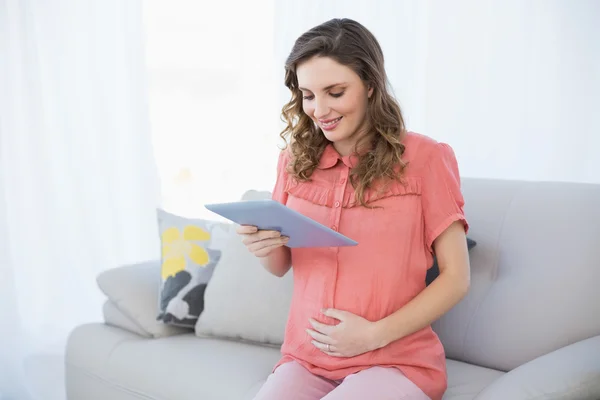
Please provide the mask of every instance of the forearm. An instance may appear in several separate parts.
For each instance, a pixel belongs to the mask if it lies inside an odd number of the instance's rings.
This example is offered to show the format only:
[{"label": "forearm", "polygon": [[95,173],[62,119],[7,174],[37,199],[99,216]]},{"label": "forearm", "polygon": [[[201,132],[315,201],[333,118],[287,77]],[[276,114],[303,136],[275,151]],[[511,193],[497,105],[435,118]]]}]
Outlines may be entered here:
[{"label": "forearm", "polygon": [[376,339],[379,347],[383,347],[392,342],[409,335],[430,325],[453,307],[466,295],[469,285],[468,279],[459,274],[452,274],[447,272],[441,274],[427,287],[413,299],[403,307],[392,314],[376,323]]},{"label": "forearm", "polygon": [[289,247],[282,246],[275,249],[267,256],[259,258],[261,263],[265,269],[274,275],[280,277],[284,276],[289,270],[291,267],[291,252]]}]

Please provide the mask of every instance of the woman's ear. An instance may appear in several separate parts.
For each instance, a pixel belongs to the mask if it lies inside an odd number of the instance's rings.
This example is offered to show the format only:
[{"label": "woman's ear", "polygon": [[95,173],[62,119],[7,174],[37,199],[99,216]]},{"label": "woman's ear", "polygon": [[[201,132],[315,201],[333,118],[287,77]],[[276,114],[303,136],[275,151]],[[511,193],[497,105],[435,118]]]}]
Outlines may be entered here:
[{"label": "woman's ear", "polygon": [[371,98],[372,95],[374,90],[372,86],[370,85],[368,85],[368,98]]}]

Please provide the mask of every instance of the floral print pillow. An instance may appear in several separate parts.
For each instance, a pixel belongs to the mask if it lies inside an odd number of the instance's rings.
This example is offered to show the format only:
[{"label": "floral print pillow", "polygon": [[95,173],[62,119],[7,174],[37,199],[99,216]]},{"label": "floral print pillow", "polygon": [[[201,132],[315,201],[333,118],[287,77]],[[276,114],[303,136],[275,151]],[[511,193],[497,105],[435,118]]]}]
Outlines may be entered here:
[{"label": "floral print pillow", "polygon": [[161,283],[159,291],[159,313],[156,319],[167,324],[193,328],[204,307],[204,292],[221,257],[222,248],[226,240],[230,225],[224,223],[199,219],[191,219],[175,215],[159,208],[158,213],[159,230],[161,243]]}]

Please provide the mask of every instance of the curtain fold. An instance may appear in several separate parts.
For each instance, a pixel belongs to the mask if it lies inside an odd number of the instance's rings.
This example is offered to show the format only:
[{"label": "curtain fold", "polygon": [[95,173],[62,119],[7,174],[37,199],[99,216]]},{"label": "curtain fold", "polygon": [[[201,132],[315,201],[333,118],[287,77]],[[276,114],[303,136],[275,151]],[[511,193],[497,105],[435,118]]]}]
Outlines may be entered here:
[{"label": "curtain fold", "polygon": [[4,0],[0,5],[0,214],[0,393],[10,399],[62,399],[62,356],[68,334],[78,324],[101,320],[102,297],[95,283],[96,275],[102,270],[159,256],[155,209],[160,204],[160,189],[154,159],[147,106],[142,1],[66,1]]}]

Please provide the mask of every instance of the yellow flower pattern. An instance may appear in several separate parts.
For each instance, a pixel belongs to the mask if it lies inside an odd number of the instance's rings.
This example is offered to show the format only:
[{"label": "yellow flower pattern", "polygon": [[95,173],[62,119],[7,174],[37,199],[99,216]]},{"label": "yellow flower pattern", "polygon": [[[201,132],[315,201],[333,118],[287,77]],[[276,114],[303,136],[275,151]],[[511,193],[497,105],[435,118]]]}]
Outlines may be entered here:
[{"label": "yellow flower pattern", "polygon": [[176,273],[185,270],[186,264],[186,258],[195,264],[202,267],[206,266],[209,262],[209,256],[206,250],[192,241],[206,241],[210,239],[210,233],[197,226],[189,225],[184,227],[183,232],[175,227],[168,228],[161,234],[162,248],[162,261],[161,274],[164,281],[170,276],[175,276]]}]

